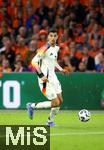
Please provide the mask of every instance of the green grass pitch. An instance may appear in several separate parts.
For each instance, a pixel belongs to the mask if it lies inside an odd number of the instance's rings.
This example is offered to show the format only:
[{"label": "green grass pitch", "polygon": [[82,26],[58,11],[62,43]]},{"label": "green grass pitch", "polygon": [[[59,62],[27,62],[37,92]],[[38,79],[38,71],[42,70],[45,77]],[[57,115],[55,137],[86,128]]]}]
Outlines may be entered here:
[{"label": "green grass pitch", "polygon": [[[80,122],[77,115],[78,113],[78,111],[60,111],[60,113],[56,116],[55,121],[57,124],[57,126],[51,128],[51,133],[50,144],[51,142],[50,149],[53,150],[104,150],[104,112],[102,111],[91,111],[91,120],[87,122]],[[36,111],[35,116],[33,120],[30,120],[28,119],[26,110],[16,110],[18,111],[12,110],[1,110],[0,113],[0,125],[7,125],[11,124],[20,125],[24,124],[27,125],[27,124],[31,125],[35,125],[40,124],[44,125],[47,119],[47,117],[49,113],[49,111]]]}]

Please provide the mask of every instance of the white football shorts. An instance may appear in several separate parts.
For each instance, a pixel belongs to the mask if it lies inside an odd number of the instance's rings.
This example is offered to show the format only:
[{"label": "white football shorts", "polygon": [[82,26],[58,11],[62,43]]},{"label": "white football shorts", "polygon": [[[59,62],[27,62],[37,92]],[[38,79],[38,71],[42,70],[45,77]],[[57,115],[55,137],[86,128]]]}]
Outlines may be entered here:
[{"label": "white football shorts", "polygon": [[58,79],[56,80],[55,78],[55,81],[53,77],[52,82],[50,79],[49,82],[45,83],[39,82],[39,86],[41,91],[44,95],[45,97],[46,95],[47,99],[52,100],[56,98],[57,98],[57,94],[60,94],[62,91],[60,81],[59,83]]}]

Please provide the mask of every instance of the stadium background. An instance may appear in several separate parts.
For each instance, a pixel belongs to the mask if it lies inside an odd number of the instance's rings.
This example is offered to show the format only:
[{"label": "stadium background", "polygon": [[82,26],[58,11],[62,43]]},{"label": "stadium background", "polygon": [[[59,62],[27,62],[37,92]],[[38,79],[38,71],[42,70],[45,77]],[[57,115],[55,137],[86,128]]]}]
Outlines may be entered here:
[{"label": "stadium background", "polygon": [[[15,89],[13,86],[7,87],[8,93],[6,91],[4,88],[5,81],[16,79],[19,83],[21,80],[21,75],[25,85],[23,91],[24,92],[20,91],[20,96],[21,106],[18,107],[14,106],[14,108],[25,108],[26,102],[32,100],[33,102],[35,97],[36,101],[42,100],[46,100],[40,93],[38,86],[34,68],[32,68],[31,63],[32,57],[36,54],[37,48],[39,48],[45,44],[48,31],[51,28],[56,28],[58,32],[59,37],[58,42],[60,49],[58,60],[59,64],[70,71],[70,75],[68,76],[59,75],[59,79],[60,79],[63,86],[63,94],[65,101],[62,107],[64,109],[80,109],[85,106],[88,109],[103,109],[104,90],[103,83],[104,61],[104,0],[62,0],[58,1],[54,0],[51,1],[47,0],[8,0],[0,1],[0,77],[0,99],[2,99],[0,107],[1,108],[6,108],[5,106],[3,107],[6,93],[8,94],[8,100],[6,100],[11,102],[15,100]],[[32,93],[28,91],[31,86]],[[31,81],[29,86],[28,84],[28,80]],[[19,75],[15,73],[21,73]],[[28,74],[25,73],[28,72]]]},{"label": "stadium background", "polygon": [[[79,110],[83,108],[85,108],[91,110],[102,110],[104,106],[103,102],[104,98],[104,74],[100,73],[102,74],[96,73],[97,74],[91,73],[75,73],[68,75],[62,75],[58,73],[58,77],[62,85],[63,92],[64,102],[61,107],[61,109],[68,110]],[[31,101],[32,102],[38,102],[47,100],[40,91],[39,87],[38,86],[37,75],[32,73],[12,73],[8,74],[5,73],[1,79],[0,82],[0,99],[3,101],[0,101],[0,109],[24,109],[26,108],[26,104]]]}]

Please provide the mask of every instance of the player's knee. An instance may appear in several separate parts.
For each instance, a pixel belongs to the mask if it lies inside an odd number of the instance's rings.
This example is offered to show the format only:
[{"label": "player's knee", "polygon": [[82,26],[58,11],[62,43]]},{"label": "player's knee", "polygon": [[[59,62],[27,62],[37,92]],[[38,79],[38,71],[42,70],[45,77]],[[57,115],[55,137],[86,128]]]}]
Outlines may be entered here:
[{"label": "player's knee", "polygon": [[58,104],[57,100],[53,101],[52,102],[52,107],[56,107],[59,106],[59,102]]},{"label": "player's knee", "polygon": [[61,103],[58,101],[57,101],[55,105],[57,107],[59,107]]},{"label": "player's knee", "polygon": [[61,102],[58,98],[55,102],[55,107],[57,107],[61,105]]},{"label": "player's knee", "polygon": [[58,99],[61,105],[63,102],[63,98],[61,96],[57,96]]},{"label": "player's knee", "polygon": [[62,104],[63,100],[61,98],[57,97],[56,99],[52,101],[52,107],[58,107]]},{"label": "player's knee", "polygon": [[61,105],[63,103],[63,99],[61,97],[60,101]]},{"label": "player's knee", "polygon": [[61,105],[63,103],[63,99],[59,97],[58,98],[59,105]]}]

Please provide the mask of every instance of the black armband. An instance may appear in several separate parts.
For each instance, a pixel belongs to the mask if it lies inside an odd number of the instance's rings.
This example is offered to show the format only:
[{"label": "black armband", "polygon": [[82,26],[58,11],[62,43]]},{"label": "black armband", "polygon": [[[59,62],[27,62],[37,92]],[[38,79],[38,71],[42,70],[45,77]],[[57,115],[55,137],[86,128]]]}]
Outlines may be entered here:
[{"label": "black armband", "polygon": [[41,78],[45,75],[41,72],[41,73],[36,72],[39,78]]}]

